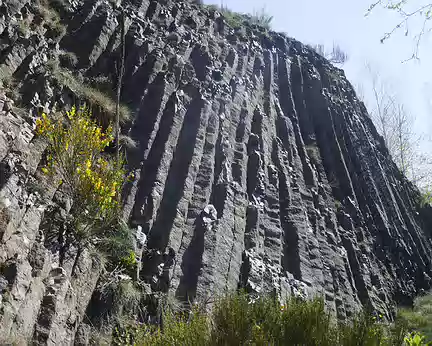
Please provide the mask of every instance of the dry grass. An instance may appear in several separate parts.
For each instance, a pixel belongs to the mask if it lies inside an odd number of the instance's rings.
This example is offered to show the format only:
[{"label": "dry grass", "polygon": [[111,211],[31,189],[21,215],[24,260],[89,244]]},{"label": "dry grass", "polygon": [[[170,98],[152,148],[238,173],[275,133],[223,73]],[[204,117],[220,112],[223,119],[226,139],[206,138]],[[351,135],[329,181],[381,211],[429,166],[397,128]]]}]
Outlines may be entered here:
[{"label": "dry grass", "polygon": [[4,88],[8,88],[12,85],[13,81],[13,76],[12,76],[9,74],[2,72],[1,68],[0,70],[0,86],[2,86]]},{"label": "dry grass", "polygon": [[59,61],[61,66],[67,68],[74,68],[76,67],[78,63],[78,59],[75,53],[71,52],[62,52],[59,56]]},{"label": "dry grass", "polygon": [[[51,72],[58,83],[69,88],[77,96],[88,102],[91,108],[95,107],[100,109],[104,113],[113,121],[116,111],[116,103],[109,95],[98,90],[82,82],[69,72],[59,68],[54,67]],[[120,105],[120,120],[123,124],[131,119],[131,113],[128,107],[124,105]]]},{"label": "dry grass", "polygon": [[320,162],[320,151],[317,145],[316,144],[312,144],[310,145],[306,145],[306,152],[309,158],[312,162],[312,163],[316,164]]},{"label": "dry grass", "polygon": [[66,27],[61,23],[61,19],[59,13],[53,8],[48,0],[40,0],[36,8],[38,13],[41,17],[43,21],[43,25],[46,29],[48,38],[51,38],[55,40],[59,40],[65,35],[66,31]]},{"label": "dry grass", "polygon": [[17,79],[14,76],[4,72],[0,69],[0,88],[3,88],[7,97],[11,99],[15,102],[20,101],[22,96],[19,90],[19,83]]}]

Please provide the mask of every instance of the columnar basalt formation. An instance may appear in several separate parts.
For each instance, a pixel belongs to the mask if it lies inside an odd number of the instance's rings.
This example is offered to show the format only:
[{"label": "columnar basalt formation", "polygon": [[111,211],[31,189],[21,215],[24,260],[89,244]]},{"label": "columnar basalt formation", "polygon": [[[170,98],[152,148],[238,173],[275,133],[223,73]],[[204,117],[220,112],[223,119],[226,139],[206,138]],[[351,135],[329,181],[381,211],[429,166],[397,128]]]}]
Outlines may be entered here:
[{"label": "columnar basalt formation", "polygon": [[133,181],[127,183],[123,194],[124,214],[131,227],[147,234],[147,242],[142,247],[141,279],[153,291],[167,292],[184,301],[206,299],[227,290],[242,288],[255,293],[273,292],[279,295],[324,296],[328,309],[341,319],[349,318],[361,305],[370,305],[391,319],[394,306],[431,287],[431,244],[426,213],[417,206],[418,192],[397,169],[368,115],[342,71],[298,41],[245,22],[241,28],[233,30],[217,11],[188,2],[169,0],[131,0],[116,4],[107,0],[47,1],[60,15],[60,23],[66,27],[66,34],[57,40],[31,0],[0,0],[0,77],[10,79],[13,91],[21,93],[21,108],[15,107],[8,92],[0,91],[0,339],[34,340],[38,344],[81,344],[83,322],[102,267],[93,253],[60,246],[61,225],[56,225],[57,214],[67,213],[68,203],[54,181],[42,174],[44,143],[32,132],[38,111],[70,106],[80,98],[75,89],[60,84],[54,77],[52,61],[60,60],[61,68],[70,70],[83,84],[107,79],[115,87],[120,52],[121,12],[126,14],[126,58],[122,100],[132,111],[133,119],[123,125],[123,132],[136,141],[137,147],[129,150],[127,160]]}]

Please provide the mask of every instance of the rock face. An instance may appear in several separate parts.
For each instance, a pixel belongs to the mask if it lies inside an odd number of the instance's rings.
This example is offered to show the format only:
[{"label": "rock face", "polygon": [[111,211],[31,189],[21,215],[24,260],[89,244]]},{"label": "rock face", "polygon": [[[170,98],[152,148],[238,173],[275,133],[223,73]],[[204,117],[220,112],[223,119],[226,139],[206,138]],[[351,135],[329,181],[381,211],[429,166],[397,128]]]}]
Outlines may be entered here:
[{"label": "rock face", "polygon": [[120,14],[123,8],[126,15],[126,57],[122,101],[131,108],[135,117],[122,128],[138,145],[127,153],[128,167],[134,178],[124,189],[124,213],[142,244],[141,279],[155,291],[169,292],[181,300],[206,299],[227,290],[244,288],[250,292],[274,292],[279,295],[324,296],[327,308],[342,320],[352,315],[361,305],[369,305],[391,318],[395,304],[409,301],[414,295],[431,286],[431,245],[428,219],[416,203],[419,194],[398,171],[367,113],[342,72],[300,42],[246,23],[234,31],[216,11],[178,0],[129,0],[117,5],[107,0],[49,1],[41,4],[56,9],[67,32],[57,38],[33,1],[0,0],[0,78],[15,80],[14,91],[21,93],[21,104],[31,110],[25,112],[14,106],[9,93],[0,92],[0,342],[33,340],[38,345],[82,344],[80,327],[101,270],[100,262],[89,252],[78,254],[76,249],[63,249],[53,221],[68,208],[56,184],[41,174],[44,144],[32,134],[37,111],[71,105],[79,96],[73,88],[62,86],[53,79],[52,59],[74,72],[83,83],[105,80],[115,81],[120,51]]}]

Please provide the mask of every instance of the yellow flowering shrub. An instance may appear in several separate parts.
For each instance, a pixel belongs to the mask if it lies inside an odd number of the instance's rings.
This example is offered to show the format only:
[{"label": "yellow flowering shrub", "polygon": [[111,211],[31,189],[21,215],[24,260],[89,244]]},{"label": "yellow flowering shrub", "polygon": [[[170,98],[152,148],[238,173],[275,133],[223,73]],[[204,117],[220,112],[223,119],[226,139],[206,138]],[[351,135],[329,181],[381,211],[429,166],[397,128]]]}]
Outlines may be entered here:
[{"label": "yellow flowering shrub", "polygon": [[110,159],[102,153],[114,139],[112,126],[104,130],[91,117],[91,112],[86,108],[78,109],[74,107],[61,119],[51,119],[44,113],[36,122],[36,133],[46,139],[48,143],[47,165],[41,170],[47,174],[54,173],[58,175],[69,193],[73,202],[71,211],[74,221],[72,225],[76,236],[81,240],[87,237],[90,233],[103,231],[115,219],[118,208],[118,198],[124,177],[123,164]]}]

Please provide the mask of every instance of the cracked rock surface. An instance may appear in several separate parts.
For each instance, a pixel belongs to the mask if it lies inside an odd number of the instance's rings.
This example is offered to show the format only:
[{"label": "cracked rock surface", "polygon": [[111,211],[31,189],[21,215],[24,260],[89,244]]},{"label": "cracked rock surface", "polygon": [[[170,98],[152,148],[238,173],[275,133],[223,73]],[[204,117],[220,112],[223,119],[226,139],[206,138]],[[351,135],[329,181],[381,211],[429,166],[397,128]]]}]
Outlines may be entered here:
[{"label": "cracked rock surface", "polygon": [[419,193],[400,173],[344,73],[299,41],[245,23],[241,30],[233,30],[217,12],[182,0],[130,0],[116,6],[108,0],[51,1],[67,31],[57,38],[50,34],[50,29],[37,14],[35,2],[26,0],[0,0],[0,77],[12,79],[26,111],[14,104],[13,95],[0,88],[0,341],[33,339],[36,345],[72,345],[86,333],[82,323],[102,267],[90,251],[62,250],[48,223],[67,211],[67,203],[55,183],[41,173],[45,144],[33,134],[35,118],[40,111],[71,105],[80,98],[74,89],[55,82],[50,61],[57,59],[85,84],[98,80],[115,81],[120,47],[120,9],[126,13],[126,59],[122,100],[132,111],[133,117],[122,128],[138,145],[128,151],[128,168],[134,179],[126,185],[123,198],[125,218],[137,232],[142,249],[141,279],[154,291],[167,292],[184,301],[207,298],[239,287],[255,293],[275,292],[279,295],[324,296],[327,308],[340,319],[348,318],[363,305],[371,305],[391,319],[396,304],[410,301],[413,296],[431,287],[431,211],[417,207]]}]

